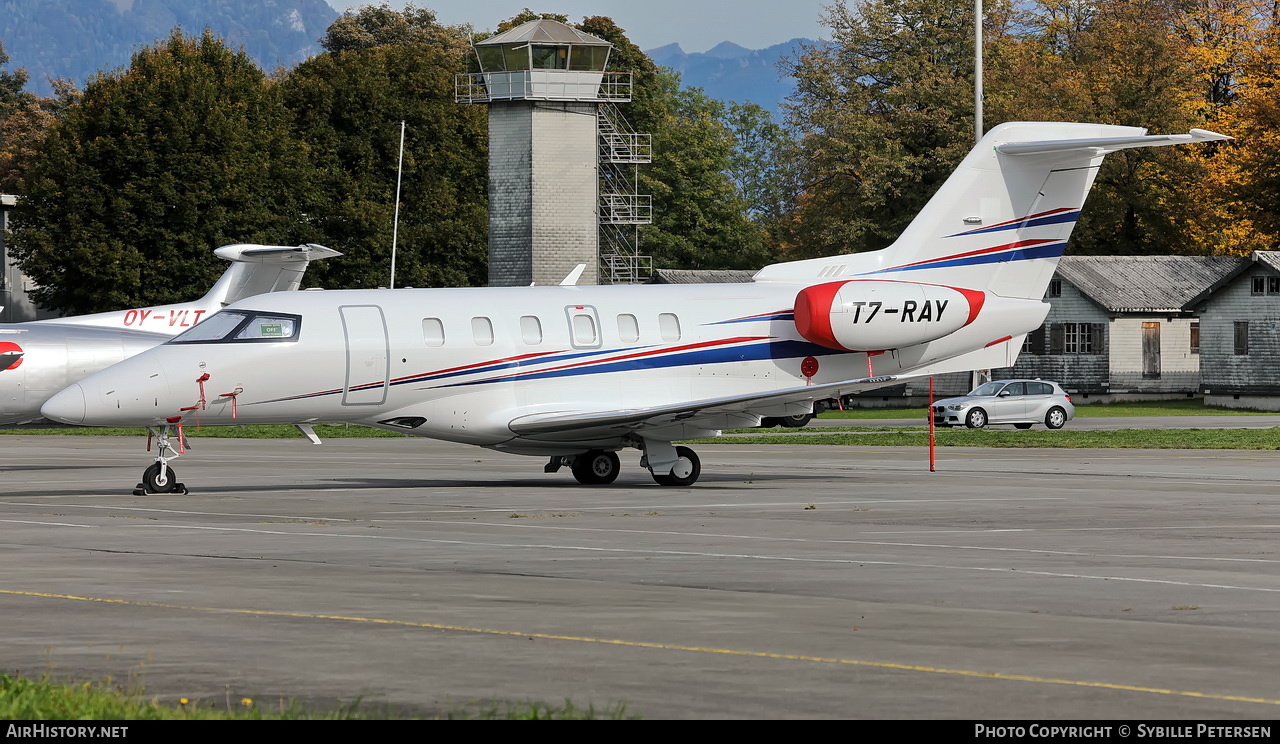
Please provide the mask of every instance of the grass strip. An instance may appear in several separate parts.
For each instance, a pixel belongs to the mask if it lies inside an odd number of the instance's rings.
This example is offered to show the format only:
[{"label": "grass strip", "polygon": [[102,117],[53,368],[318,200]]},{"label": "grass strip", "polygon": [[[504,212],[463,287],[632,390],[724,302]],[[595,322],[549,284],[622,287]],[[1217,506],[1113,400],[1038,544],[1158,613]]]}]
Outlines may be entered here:
[{"label": "grass strip", "polygon": [[[1206,407],[1200,399],[1165,400],[1118,403],[1081,404],[1080,399],[1075,399],[1077,417],[1136,417],[1159,416],[1244,416],[1277,415],[1276,412]],[[833,419],[907,419],[914,418],[925,419],[926,407],[911,408],[863,408],[824,412],[819,417]]]},{"label": "grass strip", "polygon": [[[1233,449],[1238,450],[1280,450],[1280,428],[1256,429],[1192,429],[1140,429],[1092,431],[1064,430],[943,430],[936,433],[936,445],[942,447],[1045,448]],[[729,437],[695,440],[699,444],[761,444],[883,446],[928,446],[928,431],[905,431],[894,429],[883,433],[779,434]]]},{"label": "grass strip", "polygon": [[433,715],[404,715],[402,711],[365,706],[358,701],[332,710],[312,710],[284,700],[265,706],[250,698],[229,696],[219,701],[179,699],[173,702],[161,702],[137,690],[124,688],[108,680],[101,682],[60,683],[49,679],[31,680],[18,676],[0,675],[0,719],[11,721],[50,721],[59,726],[73,726],[99,721],[166,720],[380,720],[403,718],[465,720],[618,720],[639,718],[626,712],[625,705],[615,705],[600,711],[591,706],[582,708],[567,700],[562,706],[539,703],[482,702],[455,708]]}]

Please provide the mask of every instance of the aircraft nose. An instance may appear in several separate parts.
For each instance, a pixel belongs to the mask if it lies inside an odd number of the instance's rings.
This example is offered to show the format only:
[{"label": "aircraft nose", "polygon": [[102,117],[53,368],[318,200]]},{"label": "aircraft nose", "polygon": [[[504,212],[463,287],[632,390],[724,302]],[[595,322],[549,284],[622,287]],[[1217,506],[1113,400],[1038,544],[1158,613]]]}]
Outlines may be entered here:
[{"label": "aircraft nose", "polygon": [[41,408],[41,414],[46,418],[63,423],[74,424],[80,424],[84,421],[86,412],[86,401],[83,389],[79,384],[73,384],[48,399]]}]

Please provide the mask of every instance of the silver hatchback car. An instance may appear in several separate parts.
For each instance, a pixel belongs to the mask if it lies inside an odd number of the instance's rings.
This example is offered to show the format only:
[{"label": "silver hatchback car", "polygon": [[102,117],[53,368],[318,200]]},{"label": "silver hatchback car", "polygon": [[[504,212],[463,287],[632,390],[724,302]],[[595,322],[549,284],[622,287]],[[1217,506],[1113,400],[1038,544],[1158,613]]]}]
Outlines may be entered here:
[{"label": "silver hatchback car", "polygon": [[932,409],[934,424],[940,426],[965,426],[969,428],[981,428],[989,424],[1011,424],[1020,429],[1029,429],[1033,424],[1041,423],[1050,429],[1059,429],[1074,417],[1075,409],[1070,397],[1057,383],[1039,380],[1001,380],[983,384],[965,396],[950,398],[935,402]]}]

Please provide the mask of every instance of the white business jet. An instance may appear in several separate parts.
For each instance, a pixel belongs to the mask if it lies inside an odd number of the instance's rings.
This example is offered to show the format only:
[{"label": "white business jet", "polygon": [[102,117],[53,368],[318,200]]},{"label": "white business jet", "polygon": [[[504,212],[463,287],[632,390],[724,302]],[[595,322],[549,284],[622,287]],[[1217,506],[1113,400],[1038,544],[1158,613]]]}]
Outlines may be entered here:
[{"label": "white business jet", "polygon": [[232,263],[207,294],[193,302],[20,323],[0,324],[0,425],[24,424],[40,420],[40,408],[51,395],[82,378],[147,349],[152,348],[193,327],[231,303],[265,292],[297,289],[309,261],[341,254],[319,245],[275,246],[239,244],[220,247],[214,253]]},{"label": "white business jet", "polygon": [[1201,129],[1182,135],[1145,136],[1146,129],[1074,123],[1008,123],[990,130],[892,246],[879,251],[770,265],[744,284],[317,291],[264,295],[233,304],[167,343],[86,378],[50,399],[41,411],[52,420],[84,425],[146,425],[160,438],[159,455],[143,476],[146,493],[180,490],[168,462],[180,452],[183,423],[220,424],[347,422],[548,459],[546,473],[567,465],[581,484],[608,484],[619,476],[619,450],[636,447],[655,481],[665,486],[689,486],[701,475],[699,457],[677,440],[717,435],[724,428],[758,426],[761,417],[810,413],[815,401],[865,391],[916,376],[1013,365],[1026,334],[1042,325],[1050,306],[1041,300],[1105,154],[1122,149],[1230,139]]}]

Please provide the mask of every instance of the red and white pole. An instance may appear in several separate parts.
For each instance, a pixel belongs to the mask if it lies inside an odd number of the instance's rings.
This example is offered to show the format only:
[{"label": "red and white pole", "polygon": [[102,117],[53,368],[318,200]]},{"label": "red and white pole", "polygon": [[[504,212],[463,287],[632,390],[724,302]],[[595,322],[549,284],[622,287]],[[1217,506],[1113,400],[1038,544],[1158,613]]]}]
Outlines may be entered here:
[{"label": "red and white pole", "polygon": [[927,415],[929,432],[929,466],[930,472],[935,472],[936,468],[936,460],[935,456],[936,446],[935,427],[933,411],[934,401],[934,378],[930,375],[929,382],[929,402],[926,414]]}]

